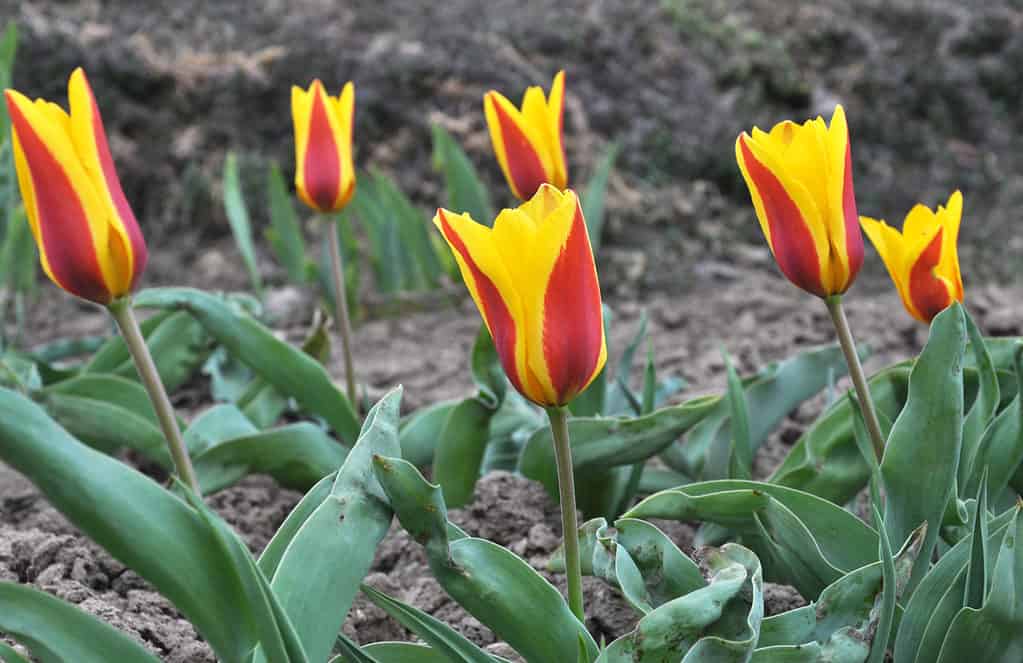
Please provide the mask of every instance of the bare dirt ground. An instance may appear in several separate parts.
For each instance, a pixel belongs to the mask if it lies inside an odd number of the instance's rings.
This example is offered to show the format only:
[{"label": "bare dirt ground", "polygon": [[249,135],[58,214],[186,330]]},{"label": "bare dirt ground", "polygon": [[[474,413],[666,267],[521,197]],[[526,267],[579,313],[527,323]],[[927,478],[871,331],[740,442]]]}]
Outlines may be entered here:
[{"label": "bare dirt ground", "polygon": [[[487,178],[499,204],[510,204],[493,159],[481,110],[482,93],[493,87],[513,97],[564,67],[568,74],[566,137],[573,182],[581,185],[606,144],[617,140],[623,149],[610,188],[600,281],[616,316],[611,353],[616,354],[646,308],[659,373],[684,376],[690,386],[680,399],[724,388],[723,346],[745,372],[833,338],[823,305],[782,281],[762,241],[733,159],[733,142],[740,130],[829,112],[840,101],[849,114],[860,212],[897,222],[917,200],[936,205],[958,186],[967,198],[961,251],[969,307],[987,334],[1020,335],[1023,293],[1016,275],[1023,244],[1016,229],[1023,196],[1023,73],[1023,9],[1010,0],[912,0],[802,3],[771,0],[567,0],[558,3],[475,0],[419,4],[399,0],[224,2],[0,2],[0,17],[17,19],[22,35],[14,86],[32,95],[63,100],[66,77],[74,66],[85,66],[98,96],[122,179],[144,227],[153,259],[144,285],[186,285],[227,290],[247,287],[220,204],[220,174],[226,150],[240,151],[244,172],[259,174],[271,158],[293,172],[288,88],[319,75],[333,89],[350,78],[357,82],[357,162],[393,175],[425,212],[443,202],[442,183],[430,164],[430,123],[440,122],[455,135]],[[131,572],[84,539],[22,479],[0,466],[0,579],[34,584],[130,632],[167,661],[207,662],[212,655],[178,613]],[[479,320],[469,301],[463,298],[402,316],[361,320],[357,326],[358,367],[372,395],[403,382],[406,410],[469,392],[467,357]],[[505,545],[542,569],[560,534],[557,511],[539,485],[501,473],[482,480],[474,503],[450,514],[465,530]],[[905,314],[870,248],[865,273],[846,299],[855,333],[875,350],[867,369],[914,356],[927,332]],[[395,530],[381,547],[369,583],[427,610],[498,653],[506,653],[488,630],[449,601],[430,577],[419,547]],[[299,497],[261,476],[212,496],[210,503],[259,551]],[[45,285],[31,310],[27,338],[33,342],[109,331],[107,316]],[[314,304],[267,262],[270,308],[283,335],[299,337]],[[628,629],[635,618],[614,591],[597,582],[587,582],[591,631],[609,639]],[[811,403],[795,411],[756,456],[756,475],[767,476],[818,410]],[[408,637],[403,629],[359,598],[344,629],[359,642]],[[209,404],[201,384],[176,399],[193,416]],[[785,588],[772,588],[767,609],[781,612],[802,599]],[[684,551],[692,544],[689,526],[669,529]],[[266,219],[254,203],[256,225]]]}]

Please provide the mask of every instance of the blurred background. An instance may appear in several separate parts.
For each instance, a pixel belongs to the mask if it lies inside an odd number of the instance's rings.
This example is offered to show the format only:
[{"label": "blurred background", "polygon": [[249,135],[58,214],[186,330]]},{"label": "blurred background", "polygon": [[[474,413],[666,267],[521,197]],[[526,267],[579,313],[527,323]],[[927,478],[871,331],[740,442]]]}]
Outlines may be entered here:
[{"label": "blurred background", "polygon": [[[294,171],[290,87],[320,77],[335,94],[347,79],[356,83],[355,159],[359,168],[393,177],[425,217],[445,201],[443,177],[433,168],[431,128],[436,123],[451,133],[490,186],[496,208],[512,204],[491,149],[482,111],[482,95],[493,87],[517,103],[528,84],[545,86],[560,67],[567,71],[565,137],[572,185],[582,186],[612,141],[621,149],[610,177],[601,272],[607,294],[627,296],[700,287],[710,281],[746,278],[747,268],[775,273],[734,160],[734,140],[742,129],[825,115],[841,102],[849,114],[859,211],[898,224],[914,203],[941,204],[955,187],[965,192],[962,262],[967,286],[1015,278],[1023,243],[1018,229],[1023,198],[1023,112],[1023,4],[1017,0],[823,0],[811,3],[771,0],[448,0],[428,3],[388,0],[69,2],[0,0],[0,21],[16,20],[20,33],[13,88],[64,103],[68,73],[77,65],[86,68],[103,112],[118,171],[147,236],[153,259],[146,285],[167,285],[200,278],[224,279],[207,287],[231,287],[239,276],[223,202],[222,174],[227,151],[236,152],[245,195],[262,201],[267,164],[277,160],[290,187]],[[208,273],[194,270],[210,247],[221,247],[228,265]],[[865,282],[885,287],[880,261],[869,247]],[[249,202],[256,233],[268,223],[267,206]]]}]

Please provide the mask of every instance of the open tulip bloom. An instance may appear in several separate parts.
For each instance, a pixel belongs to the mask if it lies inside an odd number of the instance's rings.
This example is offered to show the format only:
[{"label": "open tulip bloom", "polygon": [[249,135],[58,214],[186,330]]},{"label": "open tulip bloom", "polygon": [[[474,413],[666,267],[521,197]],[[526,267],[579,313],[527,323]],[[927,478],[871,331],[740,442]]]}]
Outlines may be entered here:
[{"label": "open tulip bloom", "polygon": [[957,190],[950,195],[946,206],[939,205],[935,211],[919,203],[907,214],[901,233],[883,221],[861,216],[862,227],[876,248],[897,288],[906,310],[916,319],[929,324],[935,316],[956,301],[962,302],[964,295],[957,250],[957,242],[963,205],[962,194]]},{"label": "open tulip bloom", "polygon": [[561,71],[554,77],[549,96],[545,97],[543,90],[537,86],[528,87],[523,99],[521,109],[517,108],[504,95],[492,90],[484,96],[484,109],[495,153],[512,193],[521,200],[529,200],[543,183],[549,184],[560,190],[567,186],[568,176],[562,141],[565,73]]},{"label": "open tulip bloom", "polygon": [[854,193],[850,139],[844,109],[838,104],[828,125],[821,116],[799,125],[787,120],[776,124],[768,133],[754,127],[751,134],[744,132],[737,138],[735,150],[737,162],[749,189],[756,216],[781,271],[796,286],[825,300],[845,355],[876,455],[880,459],[884,445],[877,418],[848,323],[841,305],[841,297],[855,280],[863,261],[864,251]]},{"label": "open tulip bloom", "polygon": [[106,306],[117,322],[157,414],[180,478],[198,493],[199,488],[170,403],[131,308],[130,297],[147,262],[147,250],[139,226],[123,192],[112,159],[98,106],[82,68],[73,71],[68,86],[70,114],[54,103],[39,99],[33,102],[19,92],[7,89],[5,95],[12,126],[12,140],[16,171],[28,221],[37,244],[43,269],[55,284],[75,296]]},{"label": "open tulip bloom", "polygon": [[[301,200],[314,211],[325,215],[345,209],[354,194],[356,183],[352,151],[352,139],[354,115],[354,85],[349,80],[337,97],[330,97],[320,79],[315,79],[306,91],[293,85],[291,100],[295,139],[296,189]],[[342,342],[348,398],[357,409],[357,386],[354,368],[351,325],[348,311],[341,252],[336,228],[329,222],[327,228],[329,239],[336,308],[336,322]]]},{"label": "open tulip bloom", "polygon": [[518,208],[502,210],[491,228],[477,223],[467,215],[440,209],[433,220],[452,249],[462,275],[492,337],[507,376],[514,387],[528,399],[546,408],[552,424],[559,477],[570,607],[582,620],[582,601],[572,465],[564,406],[584,390],[603,369],[607,354],[599,285],[592,251],[578,197],[570,190],[564,192],[543,183],[534,196]]}]

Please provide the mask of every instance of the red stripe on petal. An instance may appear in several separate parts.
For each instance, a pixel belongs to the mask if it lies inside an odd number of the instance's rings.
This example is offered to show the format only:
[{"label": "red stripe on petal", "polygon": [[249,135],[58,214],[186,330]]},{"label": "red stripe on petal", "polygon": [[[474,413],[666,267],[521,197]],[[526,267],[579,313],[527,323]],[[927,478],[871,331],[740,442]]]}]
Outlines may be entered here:
[{"label": "red stripe on petal", "polygon": [[851,148],[847,137],[847,145],[845,161],[845,170],[843,190],[843,208],[845,231],[846,231],[845,242],[849,271],[846,281],[841,287],[837,294],[845,292],[854,281],[862,265],[864,257],[864,245],[856,205],[852,174]]},{"label": "red stripe on petal", "polygon": [[921,319],[929,322],[939,313],[952,303],[953,298],[945,283],[935,275],[933,270],[938,264],[941,257],[942,239],[944,229],[940,229],[910,269],[908,294]]},{"label": "red stripe on petal", "polygon": [[516,195],[523,200],[527,200],[533,196],[542,184],[549,180],[541,159],[532,143],[517,123],[505,110],[500,103],[494,103],[504,148],[511,184]]},{"label": "red stripe on petal", "polygon": [[11,121],[26,161],[34,189],[41,248],[45,253],[50,270],[57,285],[74,295],[97,303],[106,304],[112,300],[94,249],[93,240],[85,210],[70,179],[17,106],[12,103],[9,107]]},{"label": "red stripe on petal", "polygon": [[581,391],[597,369],[603,343],[603,327],[600,292],[593,256],[581,210],[577,207],[575,217],[564,247],[551,272],[544,299],[543,342],[544,358],[559,404],[565,404]]},{"label": "red stripe on petal", "polygon": [[829,294],[822,284],[820,262],[814,240],[798,207],[775,175],[755,158],[745,140],[741,138],[740,143],[745,165],[760,197],[770,232],[770,242],[773,254],[783,274],[798,287],[818,296],[825,297]]},{"label": "red stripe on petal", "polygon": [[519,375],[516,357],[517,329],[509,308],[491,279],[479,269],[461,238],[450,225],[443,210],[438,210],[442,232],[451,246],[459,255],[470,270],[482,308],[482,313],[486,321],[506,375],[518,391],[526,395]]},{"label": "red stripe on petal", "polygon": [[334,210],[334,204],[338,197],[342,173],[336,137],[332,132],[327,109],[318,89],[314,85],[309,129],[304,160],[304,184],[307,194],[321,212],[329,212]]},{"label": "red stripe on petal", "polygon": [[113,162],[100,112],[90,86],[85,80],[90,99],[95,142],[106,185],[119,217],[128,235],[133,256],[133,271],[130,288],[134,288],[147,263],[148,253],[146,245],[136,218],[125,196]]}]

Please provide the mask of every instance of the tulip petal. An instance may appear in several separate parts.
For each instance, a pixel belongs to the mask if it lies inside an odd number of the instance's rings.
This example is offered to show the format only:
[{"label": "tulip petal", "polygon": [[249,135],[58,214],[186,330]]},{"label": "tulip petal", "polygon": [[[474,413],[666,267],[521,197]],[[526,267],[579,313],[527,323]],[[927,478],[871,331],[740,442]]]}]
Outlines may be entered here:
[{"label": "tulip petal", "polygon": [[346,206],[354,193],[355,187],[355,174],[352,148],[353,134],[355,92],[353,83],[349,81],[343,88],[339,96],[335,99],[331,99],[334,106],[334,113],[340,133],[339,147],[340,151],[341,175],[341,190],[334,204],[334,209],[340,209]]},{"label": "tulip petal", "polygon": [[878,220],[868,217],[861,217],[860,221],[863,229],[874,246],[882,260],[903,301],[909,306],[908,283],[908,268],[906,261],[904,242],[902,234],[896,229],[890,226],[882,220]]},{"label": "tulip petal", "polygon": [[108,238],[109,230],[104,207],[77,156],[69,136],[67,116],[52,104],[30,102],[25,96],[8,89],[6,97],[11,121],[16,168],[31,227],[39,248],[44,271],[58,286],[79,297],[103,304],[109,303],[113,297],[102,267],[108,256],[109,248]]},{"label": "tulip petal", "polygon": [[829,234],[832,245],[832,256],[834,260],[832,286],[836,293],[844,293],[857,276],[864,260],[864,248],[856,205],[852,174],[851,147],[846,119],[843,106],[837,105],[827,131],[828,153],[828,166],[831,171],[827,179],[832,190],[828,194],[829,205],[828,216],[832,223]]},{"label": "tulip petal", "polygon": [[911,264],[908,280],[908,293],[912,308],[911,313],[924,322],[929,322],[940,312],[949,306],[953,300],[951,284],[944,278],[935,273],[935,268],[941,260],[943,228],[938,227],[937,232]]},{"label": "tulip petal", "polygon": [[563,127],[564,105],[565,71],[561,70],[555,76],[547,101],[547,105],[552,136],[551,155],[553,166],[549,183],[562,191],[568,184],[567,160],[565,156],[563,144]]},{"label": "tulip petal", "polygon": [[474,221],[466,214],[455,214],[440,208],[433,221],[452,249],[464,280],[487,326],[507,376],[517,390],[535,401],[542,398],[542,394],[529,372],[526,362],[526,347],[525,324],[521,301],[506,267],[496,251],[490,229]]},{"label": "tulip petal", "polygon": [[489,91],[484,98],[484,109],[496,156],[504,174],[514,195],[523,200],[531,198],[541,185],[549,180],[549,173],[536,147],[542,144],[542,138],[530,126],[522,114],[505,97],[494,91]]},{"label": "tulip petal", "polygon": [[962,193],[958,189],[951,194],[945,207],[939,207],[938,214],[941,218],[944,231],[944,235],[941,258],[936,271],[953,284],[953,295],[956,300],[962,301],[964,297],[962,279],[958,257],[957,244],[962,215],[963,201]]},{"label": "tulip petal", "polygon": [[114,296],[120,296],[133,290],[147,262],[147,249],[136,218],[123,192],[109,148],[106,134],[98,106],[83,70],[79,68],[72,73],[69,85],[70,120],[71,136],[83,166],[106,209],[106,215],[113,231],[110,237],[110,267],[104,271],[108,274],[108,284]]},{"label": "tulip petal", "polygon": [[830,247],[821,224],[820,215],[808,190],[798,182],[790,178],[782,179],[784,171],[754,139],[744,133],[736,141],[736,156],[752,197],[757,216],[779,267],[789,280],[810,293],[823,297],[833,294],[830,290],[829,275],[822,267],[828,264]]}]

